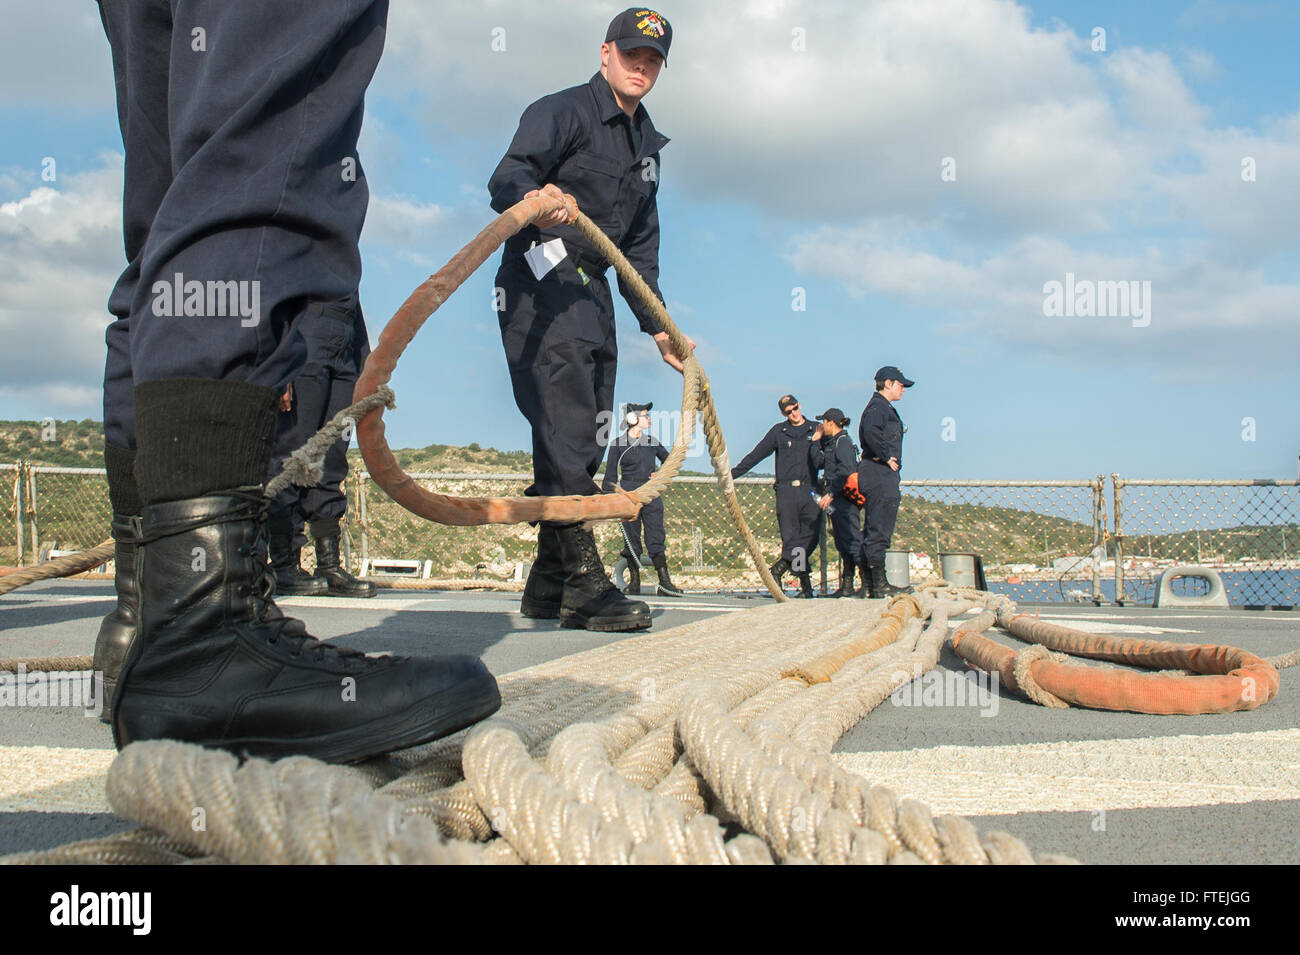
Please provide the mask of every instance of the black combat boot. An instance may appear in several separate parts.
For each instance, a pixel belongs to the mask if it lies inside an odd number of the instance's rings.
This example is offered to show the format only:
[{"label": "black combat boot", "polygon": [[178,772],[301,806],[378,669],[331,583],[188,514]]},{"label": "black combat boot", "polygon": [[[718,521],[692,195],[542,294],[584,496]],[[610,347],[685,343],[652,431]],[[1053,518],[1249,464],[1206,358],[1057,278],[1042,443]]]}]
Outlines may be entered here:
[{"label": "black combat boot", "polygon": [[651,626],[649,606],[645,602],[629,600],[617,589],[607,576],[592,533],[580,524],[558,527],[565,577],[560,614],[561,626],[605,632],[623,632],[645,629]]},{"label": "black combat boot", "polygon": [[113,510],[111,531],[114,542],[114,581],[117,601],[114,610],[103,618],[97,636],[93,652],[92,672],[102,676],[102,704],[99,719],[108,724],[119,671],[137,631],[139,598],[136,565],[136,544],[139,533],[139,515],[143,507],[134,478],[134,451],[105,442],[105,463],[110,500]]},{"label": "black combat boot", "polygon": [[900,588],[889,583],[887,579],[885,561],[867,561],[867,571],[870,577],[870,597],[875,598],[887,598],[902,594],[910,594],[914,590],[909,586]]},{"label": "black combat boot", "polygon": [[837,598],[854,596],[854,578],[855,562],[851,559],[841,559],[841,564],[839,588],[828,596]]},{"label": "black combat boot", "polygon": [[626,563],[627,573],[627,585],[623,593],[630,596],[639,596],[641,592],[640,585],[640,557],[632,554],[626,547],[621,553]]},{"label": "black combat boot", "polygon": [[773,577],[776,581],[778,585],[781,585],[782,579],[791,569],[791,565],[788,560],[782,557],[772,565],[769,569]]},{"label": "black combat boot", "polygon": [[112,717],[115,742],[120,748],[140,739],[172,739],[268,758],[299,754],[333,762],[351,762],[419,744],[456,731],[494,712],[501,702],[495,681],[478,659],[468,656],[425,658],[372,657],[316,640],[301,622],[283,616],[270,597],[275,585],[267,554],[265,479],[275,430],[278,389],[245,383],[200,379],[164,379],[135,385],[136,479],[143,504],[136,558],[139,599],[138,630],[118,677]]},{"label": "black combat boot", "polygon": [[140,547],[140,632],[120,675],[112,722],[118,748],[141,739],[173,739],[265,758],[304,755],[330,762],[352,762],[448,735],[493,713],[501,704],[495,681],[478,659],[467,655],[426,658],[372,657],[313,638],[302,622],[284,616],[271,599],[274,582],[266,557],[264,526],[267,503],[257,486],[145,506]]},{"label": "black combat boot", "polygon": [[98,718],[108,724],[119,672],[137,632],[139,599],[136,559],[139,517],[114,514],[112,525],[112,534],[114,542],[114,579],[117,601],[115,609],[103,618],[94,644],[92,672],[103,677],[103,707]]},{"label": "black combat boot", "polygon": [[666,554],[661,553],[652,556],[652,561],[657,571],[659,580],[658,589],[658,595],[677,598],[684,595],[673,583],[668,570]]},{"label": "black combat boot", "polygon": [[312,531],[315,544],[316,565],[313,577],[322,579],[326,582],[329,596],[338,596],[368,598],[376,596],[376,588],[373,582],[360,580],[349,573],[342,567],[340,556],[340,535],[336,527],[332,533],[324,533],[320,536],[316,536],[317,528],[313,526]]},{"label": "black combat boot", "polygon": [[308,574],[301,568],[301,548],[293,546],[294,530],[290,523],[275,523],[269,529],[270,551],[270,561],[274,570],[275,592],[277,596],[323,596],[329,593],[329,581]]},{"label": "black combat boot", "polygon": [[800,590],[794,595],[796,598],[811,599],[817,597],[811,581],[810,572],[804,571],[797,574],[798,579],[800,583]]},{"label": "black combat boot", "polygon": [[554,619],[559,617],[565,577],[558,533],[554,524],[540,523],[538,530],[538,555],[531,568],[521,600],[521,613],[526,617],[538,619]]}]

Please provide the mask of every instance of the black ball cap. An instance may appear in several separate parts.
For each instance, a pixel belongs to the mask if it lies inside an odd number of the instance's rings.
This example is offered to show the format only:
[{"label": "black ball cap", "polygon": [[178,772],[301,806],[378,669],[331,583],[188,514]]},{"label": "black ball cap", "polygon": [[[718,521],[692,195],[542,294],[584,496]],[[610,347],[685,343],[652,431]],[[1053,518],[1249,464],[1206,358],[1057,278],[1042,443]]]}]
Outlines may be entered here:
[{"label": "black ball cap", "polygon": [[788,394],[781,397],[778,401],[778,408],[781,413],[784,414],[788,408],[799,403],[797,399],[792,395]]},{"label": "black ball cap", "polygon": [[908,378],[895,366],[884,366],[877,371],[875,375],[875,380],[880,381],[893,380],[901,382],[906,387],[911,387],[916,383]]},{"label": "black ball cap", "polygon": [[672,27],[663,15],[651,9],[632,7],[619,14],[611,21],[604,42],[614,42],[622,52],[645,47],[652,48],[662,56],[666,65],[672,37]]},{"label": "black ball cap", "polygon": [[642,404],[628,403],[625,407],[628,412],[639,412],[652,410],[653,402],[647,402],[649,403]]},{"label": "black ball cap", "polygon": [[834,407],[830,407],[823,415],[817,416],[816,420],[823,421],[831,421],[842,427],[848,424],[850,420],[841,409]]}]

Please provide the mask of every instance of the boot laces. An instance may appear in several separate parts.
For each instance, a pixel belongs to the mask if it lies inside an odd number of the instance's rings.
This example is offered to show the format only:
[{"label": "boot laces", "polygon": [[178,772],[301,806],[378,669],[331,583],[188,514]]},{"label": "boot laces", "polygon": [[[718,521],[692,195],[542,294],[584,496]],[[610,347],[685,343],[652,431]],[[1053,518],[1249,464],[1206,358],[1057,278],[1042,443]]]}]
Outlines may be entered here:
[{"label": "boot laces", "polygon": [[269,563],[269,543],[266,516],[270,501],[263,498],[259,505],[256,523],[256,534],[250,555],[259,569],[259,575],[251,594],[254,606],[253,615],[256,620],[266,625],[269,631],[266,642],[273,646],[283,640],[290,646],[290,656],[297,658],[310,651],[315,662],[320,663],[330,662],[332,657],[347,666],[372,666],[376,662],[364,653],[348,647],[327,643],[309,634],[303,621],[286,616],[274,601],[276,579],[274,567]]},{"label": "boot laces", "polygon": [[609,578],[605,570],[593,537],[589,535],[583,535],[580,539],[578,550],[583,573],[597,595],[603,594],[618,589]]}]

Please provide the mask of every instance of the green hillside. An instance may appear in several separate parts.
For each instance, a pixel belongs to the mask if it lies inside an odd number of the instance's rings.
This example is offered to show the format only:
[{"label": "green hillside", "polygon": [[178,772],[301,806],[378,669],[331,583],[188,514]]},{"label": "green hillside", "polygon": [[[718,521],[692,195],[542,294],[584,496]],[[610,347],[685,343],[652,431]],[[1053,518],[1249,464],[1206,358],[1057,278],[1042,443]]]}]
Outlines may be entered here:
[{"label": "green hillside", "polygon": [[[1010,564],[1046,565],[1065,554],[1088,555],[1093,545],[1089,495],[1084,489],[922,488],[904,494],[892,546],[918,553],[979,552],[989,568]],[[529,526],[443,527],[425,522],[400,509],[373,482],[367,491],[367,553],[371,556],[433,560],[438,576],[505,576],[515,563],[532,559],[537,532]],[[664,494],[668,558],[689,585],[703,586],[752,577],[752,569],[715,484],[675,484]],[[1198,543],[1205,560],[1277,559],[1300,551],[1300,527],[1269,525],[1210,529],[1195,530],[1128,538],[1125,554],[1188,561],[1197,559]],[[425,484],[438,492],[458,496],[520,496],[527,482],[492,476],[532,472],[529,452],[432,444],[424,448],[395,450],[394,455],[405,470],[482,476]],[[102,477],[92,475],[38,474],[38,541],[66,547],[90,547],[107,536],[108,500]],[[103,468],[100,421],[0,421],[0,463],[26,462],[53,467]],[[745,517],[765,552],[774,560],[780,548],[771,489],[765,485],[737,485]],[[12,507],[0,508],[0,564],[16,561],[18,527]],[[614,561],[623,545],[618,524],[598,524],[596,532],[606,559]],[[354,559],[361,556],[360,514],[350,503],[348,527]],[[24,519],[24,560],[36,549],[29,518]],[[354,470],[364,467],[358,450],[348,454]],[[11,500],[13,487],[11,477],[0,489]],[[358,483],[349,480],[346,492],[353,497]]]},{"label": "green hillside", "polygon": [[81,421],[65,420],[46,421],[0,421],[0,463],[15,463],[21,459],[37,465],[65,467],[103,467],[103,422],[85,419]]}]

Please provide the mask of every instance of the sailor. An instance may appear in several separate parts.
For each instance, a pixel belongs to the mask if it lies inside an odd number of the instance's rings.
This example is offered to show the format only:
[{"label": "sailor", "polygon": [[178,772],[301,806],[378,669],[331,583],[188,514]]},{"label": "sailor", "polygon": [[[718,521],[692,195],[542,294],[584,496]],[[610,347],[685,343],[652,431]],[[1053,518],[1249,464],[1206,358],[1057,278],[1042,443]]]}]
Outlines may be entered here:
[{"label": "sailor", "polygon": [[118,602],[96,639],[94,669],[114,684],[111,717],[116,745],[150,739],[179,740],[267,759],[299,754],[342,764],[409,747],[456,731],[496,711],[501,701],[495,681],[479,660],[469,656],[373,657],[312,636],[302,622],[285,617],[270,597],[274,579],[267,559],[265,482],[272,453],[278,401],[308,359],[301,317],[354,296],[362,273],[358,241],[370,194],[356,155],[365,92],[383,50],[387,0],[318,0],[311,4],[178,4],[101,0],[100,15],[109,40],[124,147],[123,224],[127,265],[110,295],[104,394],[105,452],[116,552]]},{"label": "sailor", "polygon": [[911,587],[898,588],[888,583],[885,570],[885,557],[893,532],[901,499],[900,480],[903,435],[906,429],[893,405],[913,383],[896,366],[883,366],[875,375],[876,390],[864,410],[860,422],[861,462],[858,469],[860,491],[866,498],[866,527],[862,550],[862,562],[867,570],[869,596],[876,598],[911,592]]},{"label": "sailor", "polygon": [[[617,355],[613,302],[606,274],[609,265],[567,221],[561,209],[507,240],[497,277],[499,323],[516,403],[532,427],[534,480],[526,495],[586,495],[597,491],[593,479],[605,452],[601,422],[612,407]],[[669,141],[656,130],[642,102],[665,66],[674,31],[665,17],[653,10],[631,8],[613,18],[600,48],[601,68],[587,83],[544,97],[526,108],[511,144],[490,179],[491,205],[500,212],[531,196],[573,194],[581,210],[609,236],[661,301],[658,283],[660,149]],[[558,618],[563,626],[603,631],[631,631],[650,627],[649,606],[622,595],[608,578],[591,531],[580,524],[540,523],[537,554],[520,605],[525,617]],[[619,287],[643,331],[653,336],[665,362],[680,372],[684,366],[649,309],[620,278]]]},{"label": "sailor", "polygon": [[814,598],[808,562],[821,529],[821,513],[814,488],[815,463],[814,456],[823,433],[821,425],[803,418],[798,400],[788,393],[777,401],[784,420],[774,425],[745,457],[730,470],[733,480],[743,475],[775,452],[775,493],[778,524],[782,542],[781,556],[770,569],[777,581],[792,569],[800,581],[800,597]]},{"label": "sailor", "polygon": [[[851,420],[839,408],[831,407],[816,419],[822,422],[823,436],[813,462],[822,466],[826,492],[818,502],[823,511],[830,511],[832,529],[836,548],[840,556],[841,568],[839,588],[829,595],[835,597],[854,597],[854,573],[862,548],[862,510],[848,495],[845,485],[858,468],[858,453],[846,429]],[[867,577],[864,571],[862,576],[865,587]]]},{"label": "sailor", "polygon": [[[601,490],[612,491],[617,481],[619,487],[629,491],[639,488],[649,480],[658,462],[667,461],[669,450],[649,432],[651,403],[626,405],[623,422],[627,430],[611,442]],[[681,593],[672,582],[667,565],[663,499],[659,497],[643,506],[637,518],[622,523],[625,544],[623,554],[627,561],[629,581],[625,593],[635,595],[640,594],[640,557],[642,550],[642,530],[644,526],[645,547],[659,576],[658,592],[663,596],[680,597]]]},{"label": "sailor", "polygon": [[[370,598],[377,594],[373,583],[356,579],[343,566],[340,547],[341,523],[348,503],[341,486],[348,473],[347,446],[348,431],[343,439],[334,442],[325,453],[321,480],[308,488],[290,484],[272,501],[268,521],[270,561],[276,573],[276,592],[280,595],[316,595]],[[359,372],[371,350],[359,301],[345,301],[310,307],[296,322],[307,344],[307,364],[281,396],[276,445],[268,475],[273,478],[282,471],[287,457],[313,437],[332,418],[350,405]],[[305,528],[309,528],[315,547],[316,566],[313,574],[304,573],[299,563]]]}]

